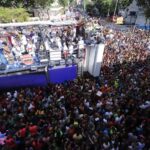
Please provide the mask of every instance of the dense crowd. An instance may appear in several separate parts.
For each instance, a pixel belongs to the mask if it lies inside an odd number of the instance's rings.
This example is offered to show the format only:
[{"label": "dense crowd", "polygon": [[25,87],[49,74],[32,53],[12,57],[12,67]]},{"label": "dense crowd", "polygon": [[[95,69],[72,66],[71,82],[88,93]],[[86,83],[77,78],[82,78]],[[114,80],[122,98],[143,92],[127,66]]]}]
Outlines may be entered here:
[{"label": "dense crowd", "polygon": [[95,19],[91,19],[85,26],[85,21],[79,20],[76,24],[60,26],[41,25],[18,27],[11,27],[1,28],[0,31],[1,31],[0,38],[0,64],[11,65],[22,65],[24,64],[23,60],[23,56],[28,55],[26,54],[30,55],[32,60],[33,64],[38,64],[40,63],[42,58],[41,56],[46,52],[45,58],[49,59],[54,53],[55,52],[61,52],[61,59],[64,59],[72,57],[76,58],[80,57],[80,53],[84,48],[85,50],[85,45],[96,44],[100,43],[101,42],[105,43],[105,38],[100,31],[102,30],[102,26],[99,26],[98,21]]},{"label": "dense crowd", "polygon": [[[6,28],[1,29],[0,42],[0,64],[12,64],[19,63],[19,64],[23,63],[22,60],[22,56],[29,54],[32,58],[34,62],[35,63],[39,63],[40,56],[40,52],[48,52],[54,54],[51,52],[60,51],[62,54],[62,58],[66,57],[69,55],[71,55],[78,49],[84,48],[84,43],[83,38],[84,28],[80,26],[73,25],[61,26],[41,26],[35,25],[37,26],[18,27]],[[50,56],[47,55],[48,60]]]},{"label": "dense crowd", "polygon": [[93,149],[98,150],[148,150],[150,147],[149,140],[150,142],[150,121],[149,117],[150,111],[150,67],[149,38],[148,32],[144,31],[136,30],[133,32],[124,32],[112,30],[103,27],[100,32],[99,37],[95,36],[97,43],[99,40],[104,42],[106,46],[100,76],[95,78],[86,75],[73,81],[69,81],[62,84],[50,85],[47,87],[27,88],[14,91],[1,93],[0,98],[0,141],[1,149],[24,150],[52,150],[56,149],[75,150],[89,150]]}]

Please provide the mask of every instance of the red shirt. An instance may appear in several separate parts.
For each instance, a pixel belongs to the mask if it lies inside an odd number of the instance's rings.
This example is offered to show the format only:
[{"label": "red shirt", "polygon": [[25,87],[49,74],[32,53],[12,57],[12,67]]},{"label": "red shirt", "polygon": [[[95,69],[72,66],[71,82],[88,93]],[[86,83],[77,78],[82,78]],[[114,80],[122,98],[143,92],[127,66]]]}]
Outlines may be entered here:
[{"label": "red shirt", "polygon": [[31,135],[36,135],[38,130],[38,127],[35,125],[29,127],[29,132],[30,130]]},{"label": "red shirt", "polygon": [[26,128],[23,128],[19,130],[20,137],[25,137],[26,135]]},{"label": "red shirt", "polygon": [[15,142],[13,138],[7,138],[5,141],[6,145],[11,148],[15,148],[16,144],[15,146]]},{"label": "red shirt", "polygon": [[41,150],[43,146],[42,142],[38,141],[33,141],[32,144],[35,149],[36,150]]}]

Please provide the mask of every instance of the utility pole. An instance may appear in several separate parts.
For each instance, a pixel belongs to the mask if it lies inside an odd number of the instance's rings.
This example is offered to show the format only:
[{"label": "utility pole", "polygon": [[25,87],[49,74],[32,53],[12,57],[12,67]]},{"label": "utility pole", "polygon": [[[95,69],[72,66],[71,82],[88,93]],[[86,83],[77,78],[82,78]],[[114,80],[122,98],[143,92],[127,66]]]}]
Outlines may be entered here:
[{"label": "utility pole", "polygon": [[70,0],[68,0],[68,9],[70,5]]},{"label": "utility pole", "polygon": [[116,3],[114,13],[114,17],[116,14],[117,9],[119,1],[120,0],[116,0]]},{"label": "utility pole", "polygon": [[86,5],[85,2],[86,4],[85,0],[83,0],[83,2],[84,12],[86,9]]}]

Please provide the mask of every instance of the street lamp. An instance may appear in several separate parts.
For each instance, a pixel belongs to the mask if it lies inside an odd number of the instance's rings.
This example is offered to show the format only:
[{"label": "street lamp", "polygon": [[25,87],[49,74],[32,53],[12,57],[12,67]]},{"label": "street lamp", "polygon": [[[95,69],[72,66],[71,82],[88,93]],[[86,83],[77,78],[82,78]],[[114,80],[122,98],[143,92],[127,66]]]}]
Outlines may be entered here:
[{"label": "street lamp", "polygon": [[115,8],[114,13],[114,17],[116,14],[117,9],[119,1],[120,0],[116,0]]}]

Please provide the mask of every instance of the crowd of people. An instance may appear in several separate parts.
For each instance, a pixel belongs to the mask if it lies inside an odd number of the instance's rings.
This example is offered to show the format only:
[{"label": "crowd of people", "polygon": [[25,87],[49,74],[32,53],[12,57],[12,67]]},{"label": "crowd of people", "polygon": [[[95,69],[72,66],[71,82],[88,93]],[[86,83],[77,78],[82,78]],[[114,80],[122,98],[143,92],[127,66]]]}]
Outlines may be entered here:
[{"label": "crowd of people", "polygon": [[[149,117],[150,111],[150,62],[149,39],[149,34],[147,31],[143,31],[136,29],[132,32],[124,32],[106,28],[101,24],[102,28],[95,32],[100,32],[99,34],[93,35],[96,42],[105,42],[105,48],[102,66],[100,76],[96,78],[87,75],[80,77],[73,81],[68,81],[61,84],[50,85],[46,87],[24,88],[18,90],[7,92],[2,92],[0,95],[0,147],[3,150],[56,150],[60,149],[69,150],[89,150],[93,149],[98,150],[148,150],[150,147],[150,125],[149,127],[150,121]],[[89,40],[93,40],[92,36]]]},{"label": "crowd of people", "polygon": [[61,59],[73,58],[77,58],[81,57],[80,55],[80,51],[84,50],[86,45],[95,44],[97,44],[101,42],[105,42],[105,38],[102,33],[102,26],[99,24],[97,19],[92,19],[87,22],[83,20],[78,20],[76,24],[68,25],[57,26],[51,25],[43,25],[12,27],[1,28],[0,31],[1,31],[0,38],[0,64],[16,67],[18,67],[22,65],[27,65],[29,64],[24,62],[24,57],[28,56],[28,59],[31,59],[30,64],[30,65],[35,64],[40,64],[40,63],[43,58],[42,56],[45,52],[46,54],[44,58],[51,62],[50,57],[56,52],[60,52],[61,54]]},{"label": "crowd of people", "polygon": [[[62,59],[66,58],[68,56],[72,56],[78,49],[82,49],[84,48],[84,44],[83,37],[84,29],[85,28],[74,25],[56,26],[37,26],[39,25],[34,26],[18,27],[3,28],[1,32],[0,39],[0,64],[12,65],[16,63],[22,64],[23,63],[22,58],[22,56],[29,54],[33,60],[33,63],[38,64],[40,61],[40,54],[43,52],[48,52],[52,54],[56,51],[60,51],[61,53]],[[50,54],[45,56],[49,61]]]}]

